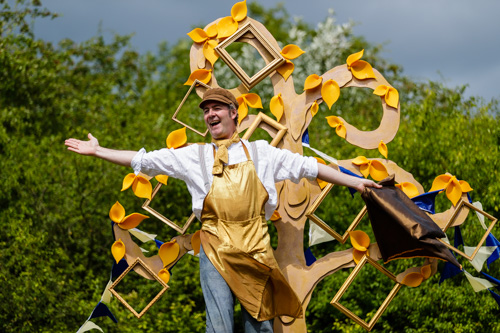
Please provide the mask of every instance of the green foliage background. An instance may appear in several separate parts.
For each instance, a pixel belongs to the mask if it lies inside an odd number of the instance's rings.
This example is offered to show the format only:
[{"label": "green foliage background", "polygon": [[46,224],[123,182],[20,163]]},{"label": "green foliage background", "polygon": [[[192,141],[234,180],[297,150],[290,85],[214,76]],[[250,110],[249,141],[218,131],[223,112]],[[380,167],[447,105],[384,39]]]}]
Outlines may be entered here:
[{"label": "green foliage background", "polygon": [[[0,194],[0,279],[1,283],[0,330],[7,332],[61,332],[76,331],[92,311],[108,281],[112,262],[110,247],[113,242],[107,211],[118,199],[129,213],[140,212],[142,201],[127,192],[119,192],[122,179],[128,169],[67,152],[63,143],[67,137],[83,138],[90,130],[104,146],[123,149],[156,149],[164,147],[168,133],[181,127],[169,119],[188,90],[183,84],[190,73],[188,62],[190,40],[181,40],[174,45],[160,44],[156,53],[138,54],[129,44],[130,36],[117,36],[109,43],[100,35],[80,44],[67,39],[56,45],[37,39],[30,27],[31,20],[39,17],[56,18],[54,14],[42,8],[39,1],[17,1],[15,6],[1,0],[0,43],[0,162],[2,190]],[[447,88],[438,82],[415,82],[403,75],[402,69],[378,56],[381,47],[370,45],[361,37],[344,31],[351,44],[339,53],[338,64],[342,64],[348,55],[365,48],[365,57],[401,94],[402,124],[395,140],[389,144],[389,158],[411,173],[428,190],[436,175],[449,172],[469,182],[474,189],[473,198],[482,202],[484,210],[499,217],[500,204],[498,175],[500,134],[498,100],[487,102],[477,97],[463,98],[464,87]],[[403,288],[375,327],[374,332],[499,332],[498,316],[499,308],[487,291],[475,294],[463,275],[438,285],[438,274],[418,288]],[[107,332],[204,332],[204,306],[198,279],[197,259],[190,257],[182,260],[174,269],[169,291],[139,321],[115,299],[108,305],[119,321],[116,325],[106,317],[93,320]],[[341,98],[329,112],[324,104],[310,126],[311,145],[341,160],[359,156],[380,157],[377,151],[367,151],[351,146],[335,135],[324,119],[326,115],[339,114],[363,130],[375,129],[380,119],[380,102],[368,92],[343,89]],[[330,305],[330,300],[349,272],[340,272],[324,280],[316,289],[308,309],[308,329],[312,332],[359,332],[363,331]],[[249,15],[265,24],[282,45],[287,45],[292,22],[283,5],[268,11],[252,2]],[[189,214],[190,201],[181,182],[172,182],[159,204],[174,219],[180,221]],[[348,304],[371,311],[377,306],[375,295],[370,292],[382,289],[374,276],[360,277],[361,292],[352,296]],[[168,240],[176,234],[152,217],[141,224],[141,230],[158,234],[158,240]],[[349,196],[338,195],[324,211],[350,207]],[[317,257],[341,248],[334,244],[323,244],[312,248]],[[261,95],[266,108],[273,92],[256,87],[253,91]],[[300,22],[299,27],[308,33],[305,44],[318,33],[312,27]],[[308,68],[300,59],[295,60],[297,75]],[[487,273],[500,277],[496,262]],[[440,199],[438,209],[447,209],[448,201]],[[188,132],[189,142],[199,141],[199,137]],[[154,244],[144,244],[151,253],[156,253]],[[137,285],[138,292],[148,293],[147,287]],[[296,81],[297,92],[302,90],[302,82]],[[195,120],[199,115],[194,112],[188,116]],[[403,266],[393,264],[396,271]]]}]

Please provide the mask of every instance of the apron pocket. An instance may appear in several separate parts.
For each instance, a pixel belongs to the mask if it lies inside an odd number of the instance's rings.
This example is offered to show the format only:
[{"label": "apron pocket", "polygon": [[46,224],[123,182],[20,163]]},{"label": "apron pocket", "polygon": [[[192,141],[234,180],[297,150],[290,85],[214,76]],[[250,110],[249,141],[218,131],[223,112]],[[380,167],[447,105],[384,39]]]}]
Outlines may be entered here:
[{"label": "apron pocket", "polygon": [[221,219],[218,220],[217,229],[219,238],[223,243],[227,243],[245,253],[254,253],[265,252],[266,248],[263,241],[262,231],[263,225],[261,216],[259,216],[248,220],[240,221],[229,221]]}]

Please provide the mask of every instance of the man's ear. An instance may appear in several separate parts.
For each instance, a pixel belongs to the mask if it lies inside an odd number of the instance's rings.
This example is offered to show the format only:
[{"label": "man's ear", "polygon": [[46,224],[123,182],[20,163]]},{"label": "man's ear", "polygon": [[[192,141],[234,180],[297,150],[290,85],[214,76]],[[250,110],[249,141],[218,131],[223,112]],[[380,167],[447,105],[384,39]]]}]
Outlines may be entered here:
[{"label": "man's ear", "polygon": [[230,109],[230,114],[231,112],[230,116],[233,120],[235,119],[238,113],[238,110],[236,109]]}]

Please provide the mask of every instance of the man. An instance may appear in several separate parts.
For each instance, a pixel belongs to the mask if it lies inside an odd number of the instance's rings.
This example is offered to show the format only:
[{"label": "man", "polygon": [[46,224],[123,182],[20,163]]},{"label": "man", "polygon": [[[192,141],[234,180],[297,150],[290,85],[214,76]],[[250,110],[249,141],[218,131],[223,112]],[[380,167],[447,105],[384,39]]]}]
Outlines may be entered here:
[{"label": "man", "polygon": [[[151,176],[165,174],[185,181],[192,196],[192,207],[195,214],[202,222],[200,257],[200,279],[206,304],[207,322],[207,332],[233,332],[233,294],[241,302],[246,332],[272,332],[272,319],[277,316],[302,317],[302,307],[300,301],[283,276],[273,255],[266,223],[274,211],[279,198],[274,183],[287,179],[297,182],[302,178],[314,179],[319,178],[328,182],[351,187],[361,191],[368,187],[381,187],[370,180],[350,176],[318,163],[315,159],[272,147],[265,141],[251,142],[240,140],[237,131],[238,104],[234,96],[227,90],[214,87],[206,92],[199,107],[203,110],[205,123],[212,137],[212,145],[193,145],[180,149],[163,149],[147,153],[142,148],[139,152],[114,150],[101,147],[96,139],[89,133],[89,142],[69,138],[65,143],[69,150],[85,155],[94,156],[124,166],[131,166],[136,173],[142,172]],[[187,244],[181,237],[181,245]]]}]

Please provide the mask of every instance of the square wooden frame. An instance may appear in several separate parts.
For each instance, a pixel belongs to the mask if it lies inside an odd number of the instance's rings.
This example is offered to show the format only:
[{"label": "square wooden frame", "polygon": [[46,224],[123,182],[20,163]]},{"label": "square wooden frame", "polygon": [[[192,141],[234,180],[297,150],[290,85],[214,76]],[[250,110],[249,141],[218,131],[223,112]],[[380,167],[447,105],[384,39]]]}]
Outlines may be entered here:
[{"label": "square wooden frame", "polygon": [[212,88],[199,80],[195,80],[189,89],[178,107],[173,115],[171,119],[180,124],[184,126],[194,132],[204,137],[206,136],[208,132],[208,127],[204,133],[203,133],[184,123],[178,119],[176,118],[181,109],[189,96],[194,88],[197,86],[202,86],[207,89],[208,89]]},{"label": "square wooden frame", "polygon": [[270,144],[271,146],[276,147],[286,133],[288,129],[283,125],[282,125],[275,120],[261,112],[259,112],[255,119],[243,136],[242,139],[249,140],[252,135],[257,128],[261,127],[261,123],[265,123],[277,131],[277,132]]},{"label": "square wooden frame", "polygon": [[325,222],[321,218],[314,214],[314,213],[319,206],[326,197],[334,185],[330,183],[327,184],[318,197],[311,206],[307,209],[306,215],[309,219],[320,227],[326,232],[333,237],[342,244],[346,242],[349,237],[349,232],[355,229],[367,212],[367,208],[366,205],[364,206],[344,233],[343,236],[334,230]]},{"label": "square wooden frame", "polygon": [[151,200],[148,199],[143,203],[142,208],[147,211],[166,224],[175,230],[182,234],[184,234],[188,228],[196,218],[195,214],[193,212],[186,222],[183,227],[180,227],[172,221],[155,210],[151,207],[149,205],[152,201],[159,190],[162,187],[163,183],[158,183],[155,187],[152,193]]},{"label": "square wooden frame", "polygon": [[[140,258],[137,258],[132,265],[129,266],[115,281],[110,287],[109,289],[112,294],[128,309],[139,319],[146,313],[149,309],[163,294],[167,289],[169,289],[168,285],[155,274]],[[138,264],[141,265],[153,278],[163,286],[162,290],[158,293],[144,309],[139,313],[122,298],[114,288],[118,285],[121,280]]]},{"label": "square wooden frame", "polygon": [[[286,61],[284,57],[280,54],[280,50],[278,50],[274,47],[272,45],[252,23],[253,22],[249,22],[214,48],[220,57],[236,75],[241,81],[245,87],[249,90],[255,86],[272,72]],[[249,32],[252,33],[258,43],[257,47],[261,47],[267,51],[273,59],[263,68],[251,77],[245,72],[242,68],[226,50],[226,48],[234,42],[236,42],[242,37]]]},{"label": "square wooden frame", "polygon": [[[339,290],[330,303],[366,330],[371,331],[376,323],[388,306],[389,304],[394,298],[402,285],[396,281],[396,277],[390,272],[368,256],[364,255]],[[368,324],[351,311],[338,302],[340,299],[354,280],[366,263],[370,264],[393,281],[396,283],[371,320]]]},{"label": "square wooden frame", "polygon": [[497,221],[497,218],[496,218],[480,209],[474,206],[468,202],[461,199],[460,200],[454,213],[442,231],[446,232],[450,227],[452,227],[455,220],[464,206],[468,207],[470,209],[474,210],[479,213],[491,220],[491,223],[475,249],[471,256],[469,256],[455,247],[448,243],[442,239],[437,239],[447,247],[453,251],[454,251],[465,258],[471,261],[473,260],[482,245],[485,241],[489,233],[490,233]]}]

